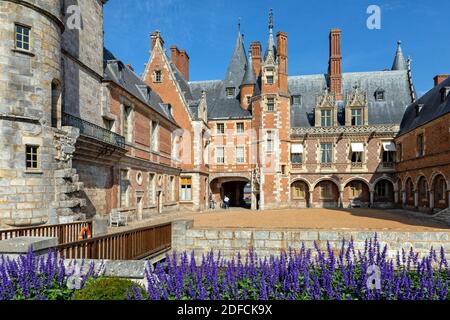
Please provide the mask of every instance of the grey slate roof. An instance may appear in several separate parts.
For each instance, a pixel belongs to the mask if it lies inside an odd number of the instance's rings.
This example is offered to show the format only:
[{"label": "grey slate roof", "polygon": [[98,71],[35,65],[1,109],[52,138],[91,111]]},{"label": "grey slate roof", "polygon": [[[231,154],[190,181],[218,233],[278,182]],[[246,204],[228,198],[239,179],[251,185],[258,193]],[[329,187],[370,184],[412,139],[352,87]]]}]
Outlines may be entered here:
[{"label": "grey slate roof", "polygon": [[[343,88],[344,100],[348,93],[352,91],[356,84],[359,89],[367,93],[369,113],[369,125],[384,124],[396,124],[400,123],[404,112],[407,106],[412,102],[407,72],[408,71],[390,71],[347,73],[343,73]],[[291,95],[301,95],[301,105],[291,105],[291,127],[303,127],[314,126],[314,109],[316,101],[316,96],[322,93],[327,86],[327,75],[323,74],[316,75],[296,76],[289,77],[289,90]],[[342,109],[346,101],[337,106],[341,114],[338,114],[338,120],[341,125],[345,125],[344,113]],[[379,90],[385,91],[385,101],[376,101],[374,93]]]},{"label": "grey slate roof", "polygon": [[246,68],[245,72],[241,85],[255,85],[257,80],[256,77],[254,70],[251,55],[249,61],[249,62]]},{"label": "grey slate roof", "polygon": [[[450,95],[447,95],[446,99],[442,102],[441,94],[441,90],[446,87],[450,87],[450,78],[448,78],[439,85],[435,87],[428,92],[414,103],[408,106],[401,123],[399,135],[403,135],[450,112]],[[420,105],[422,107],[419,112],[417,112]]]},{"label": "grey slate roof", "polygon": [[[239,31],[237,36],[235,48],[230,62],[227,71],[224,81],[225,88],[232,87],[236,88],[236,94],[237,96],[238,89],[242,82],[246,69],[248,63],[246,53],[244,48],[242,36]],[[223,92],[225,98],[225,89]]]},{"label": "grey slate roof", "polygon": [[175,121],[167,105],[163,103],[163,102],[159,95],[155,92],[138,76],[113,55],[110,51],[104,48],[104,79],[115,83],[131,94],[145,104],[169,120],[175,123]]}]

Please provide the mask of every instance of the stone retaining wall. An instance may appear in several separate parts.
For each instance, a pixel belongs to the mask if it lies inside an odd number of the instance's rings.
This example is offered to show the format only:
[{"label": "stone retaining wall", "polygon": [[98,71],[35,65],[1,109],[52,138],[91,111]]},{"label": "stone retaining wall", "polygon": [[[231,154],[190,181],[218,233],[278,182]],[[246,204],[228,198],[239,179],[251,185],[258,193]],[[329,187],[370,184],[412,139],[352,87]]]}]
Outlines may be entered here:
[{"label": "stone retaining wall", "polygon": [[340,250],[343,239],[349,240],[353,238],[356,249],[364,249],[365,240],[377,236],[383,246],[387,243],[389,256],[394,257],[398,251],[404,249],[409,251],[411,247],[420,255],[428,253],[431,247],[439,249],[443,246],[448,256],[450,252],[450,232],[419,232],[397,231],[375,231],[325,230],[270,230],[228,229],[199,229],[193,228],[193,220],[173,221],[172,240],[172,249],[178,252],[194,250],[197,258],[213,249],[216,254],[220,251],[225,258],[233,257],[239,252],[245,255],[252,247],[260,257],[279,253],[284,250],[299,249],[303,242],[306,248],[314,248],[314,240],[322,249],[326,249],[327,240],[335,252]]}]

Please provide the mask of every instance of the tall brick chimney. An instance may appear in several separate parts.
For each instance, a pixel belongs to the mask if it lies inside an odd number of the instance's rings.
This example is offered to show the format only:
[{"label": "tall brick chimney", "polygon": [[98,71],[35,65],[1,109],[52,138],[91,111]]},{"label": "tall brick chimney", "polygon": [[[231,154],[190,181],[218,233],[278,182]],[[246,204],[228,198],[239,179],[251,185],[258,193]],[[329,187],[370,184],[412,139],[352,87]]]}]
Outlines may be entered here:
[{"label": "tall brick chimney", "polygon": [[331,29],[329,39],[330,43],[329,66],[328,72],[330,81],[329,86],[330,91],[336,94],[337,100],[343,100],[342,87],[342,66],[341,43],[341,29]]},{"label": "tall brick chimney", "polygon": [[164,41],[159,30],[155,30],[157,31],[151,33],[151,49],[153,49],[156,43],[157,39],[159,39],[161,43],[161,46],[164,47]]},{"label": "tall brick chimney", "polygon": [[172,62],[182,74],[187,81],[189,81],[189,57],[186,51],[184,50],[180,50],[177,46],[173,45],[170,47],[171,53],[171,60]]},{"label": "tall brick chimney", "polygon": [[254,70],[256,77],[259,77],[261,70],[262,57],[261,55],[262,47],[260,41],[255,41],[257,42],[252,42],[250,45],[250,49],[252,58],[252,62]]},{"label": "tall brick chimney", "polygon": [[278,83],[279,89],[283,92],[288,93],[288,64],[287,41],[287,34],[284,32],[277,32],[276,38],[277,40],[277,46],[278,68]]},{"label": "tall brick chimney", "polygon": [[441,75],[436,75],[434,78],[434,85],[435,87],[439,85],[445,80],[449,77],[450,77],[450,74],[439,74]]}]

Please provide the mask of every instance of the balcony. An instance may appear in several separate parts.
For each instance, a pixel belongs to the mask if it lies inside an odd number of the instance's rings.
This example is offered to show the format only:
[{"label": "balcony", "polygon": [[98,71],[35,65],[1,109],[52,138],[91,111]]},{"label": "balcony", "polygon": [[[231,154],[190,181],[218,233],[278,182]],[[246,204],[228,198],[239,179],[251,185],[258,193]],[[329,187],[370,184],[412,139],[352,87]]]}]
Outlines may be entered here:
[{"label": "balcony", "polygon": [[361,162],[352,162],[351,164],[351,168],[354,169],[362,169],[363,167],[363,163]]},{"label": "balcony", "polygon": [[394,169],[394,162],[383,162],[382,164],[382,168],[387,169]]},{"label": "balcony", "polygon": [[293,170],[301,170],[303,168],[303,164],[301,163],[292,163],[291,165]]},{"label": "balcony", "polygon": [[70,126],[78,128],[80,130],[80,134],[90,137],[108,144],[124,149],[125,147],[125,138],[122,136],[108,130],[97,125],[84,120],[69,114],[63,112],[62,125],[65,126]]}]

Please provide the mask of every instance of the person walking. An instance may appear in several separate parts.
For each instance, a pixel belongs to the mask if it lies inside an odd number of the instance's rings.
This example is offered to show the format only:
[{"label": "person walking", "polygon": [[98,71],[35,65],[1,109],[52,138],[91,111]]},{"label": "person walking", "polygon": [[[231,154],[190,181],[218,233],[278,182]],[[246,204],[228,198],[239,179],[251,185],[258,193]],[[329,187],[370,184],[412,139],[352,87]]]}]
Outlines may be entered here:
[{"label": "person walking", "polygon": [[229,209],[229,202],[230,200],[228,196],[225,196],[224,200],[225,208],[225,209]]}]

